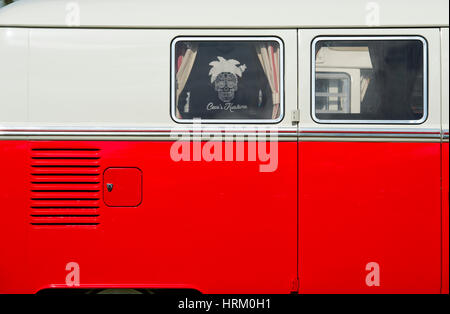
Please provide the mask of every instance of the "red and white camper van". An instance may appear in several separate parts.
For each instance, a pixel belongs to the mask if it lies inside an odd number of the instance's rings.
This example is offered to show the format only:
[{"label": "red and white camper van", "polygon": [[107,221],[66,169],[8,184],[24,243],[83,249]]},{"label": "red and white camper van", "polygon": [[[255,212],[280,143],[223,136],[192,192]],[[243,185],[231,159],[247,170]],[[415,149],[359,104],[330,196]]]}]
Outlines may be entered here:
[{"label": "red and white camper van", "polygon": [[225,6],[207,0],[177,1],[23,0],[0,9],[0,293],[37,293],[62,289],[84,291],[187,289],[207,293],[449,293],[449,28],[448,1],[358,1],[284,1],[229,0]]}]

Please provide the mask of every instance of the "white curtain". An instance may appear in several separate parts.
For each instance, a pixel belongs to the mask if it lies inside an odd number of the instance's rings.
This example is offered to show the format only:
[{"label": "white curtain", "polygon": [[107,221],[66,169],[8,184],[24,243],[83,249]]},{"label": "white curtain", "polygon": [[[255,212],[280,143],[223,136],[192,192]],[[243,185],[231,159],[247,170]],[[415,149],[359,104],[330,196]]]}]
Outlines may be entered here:
[{"label": "white curtain", "polygon": [[360,80],[360,101],[362,102],[364,99],[369,85],[371,80],[369,77],[364,77],[361,73]]},{"label": "white curtain", "polygon": [[177,57],[177,62],[178,70],[176,74],[176,81],[177,85],[176,92],[176,114],[177,118],[182,118],[177,107],[179,96],[183,90],[188,79],[194,63],[197,53],[197,45],[193,44],[189,44],[186,48],[186,51],[181,55]]},{"label": "white curtain", "polygon": [[274,119],[278,117],[280,113],[280,88],[279,55],[279,47],[268,43],[257,43],[256,46],[258,57],[269,82],[272,91],[272,95],[274,107],[273,109],[272,118]]}]

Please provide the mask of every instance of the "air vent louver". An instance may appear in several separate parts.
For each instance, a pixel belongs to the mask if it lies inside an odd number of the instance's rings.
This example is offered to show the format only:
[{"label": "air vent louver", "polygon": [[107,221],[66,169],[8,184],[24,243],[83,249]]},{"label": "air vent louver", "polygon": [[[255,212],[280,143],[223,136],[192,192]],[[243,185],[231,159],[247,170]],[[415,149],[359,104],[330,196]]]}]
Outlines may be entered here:
[{"label": "air vent louver", "polygon": [[100,150],[96,148],[64,147],[51,147],[50,145],[36,144],[31,147],[31,192],[30,196],[31,218],[31,224],[35,226],[95,226],[99,224],[99,209],[101,197]]}]

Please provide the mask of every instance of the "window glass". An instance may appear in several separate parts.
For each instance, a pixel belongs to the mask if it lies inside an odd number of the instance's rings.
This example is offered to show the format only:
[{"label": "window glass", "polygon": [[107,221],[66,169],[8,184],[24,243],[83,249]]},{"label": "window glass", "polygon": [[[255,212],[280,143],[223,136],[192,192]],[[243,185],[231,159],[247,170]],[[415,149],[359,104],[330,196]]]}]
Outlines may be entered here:
[{"label": "window glass", "polygon": [[322,72],[316,74],[316,112],[321,113],[350,113],[350,75],[343,73],[332,73]]},{"label": "window glass", "polygon": [[197,119],[217,121],[236,121],[257,120],[257,122],[273,122],[278,120],[282,113],[282,60],[281,42],[277,39],[223,38],[177,38],[172,45],[172,115],[176,121],[188,122]]},{"label": "window glass", "polygon": [[397,122],[421,122],[426,116],[426,79],[424,58],[426,52],[424,40],[418,39],[396,38],[379,39],[375,37],[369,40],[332,38],[316,40],[314,47],[314,62],[313,75],[314,79],[313,112],[315,119],[321,122],[338,122],[345,120],[368,122],[378,122],[382,121]]}]

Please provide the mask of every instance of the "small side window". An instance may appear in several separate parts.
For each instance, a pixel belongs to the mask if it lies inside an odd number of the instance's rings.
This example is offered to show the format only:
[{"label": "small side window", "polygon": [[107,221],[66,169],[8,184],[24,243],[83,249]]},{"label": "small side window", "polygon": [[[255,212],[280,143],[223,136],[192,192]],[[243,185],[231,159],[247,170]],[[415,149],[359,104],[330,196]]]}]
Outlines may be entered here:
[{"label": "small side window", "polygon": [[325,123],[422,123],[427,117],[427,52],[425,40],[419,37],[319,37],[313,43],[313,80],[312,113],[315,121]]},{"label": "small side window", "polygon": [[213,122],[217,123],[230,122],[274,123],[280,121],[283,115],[283,47],[280,39],[273,37],[178,37],[172,42],[171,115],[176,122],[191,122],[195,119],[201,119],[203,123]]}]

